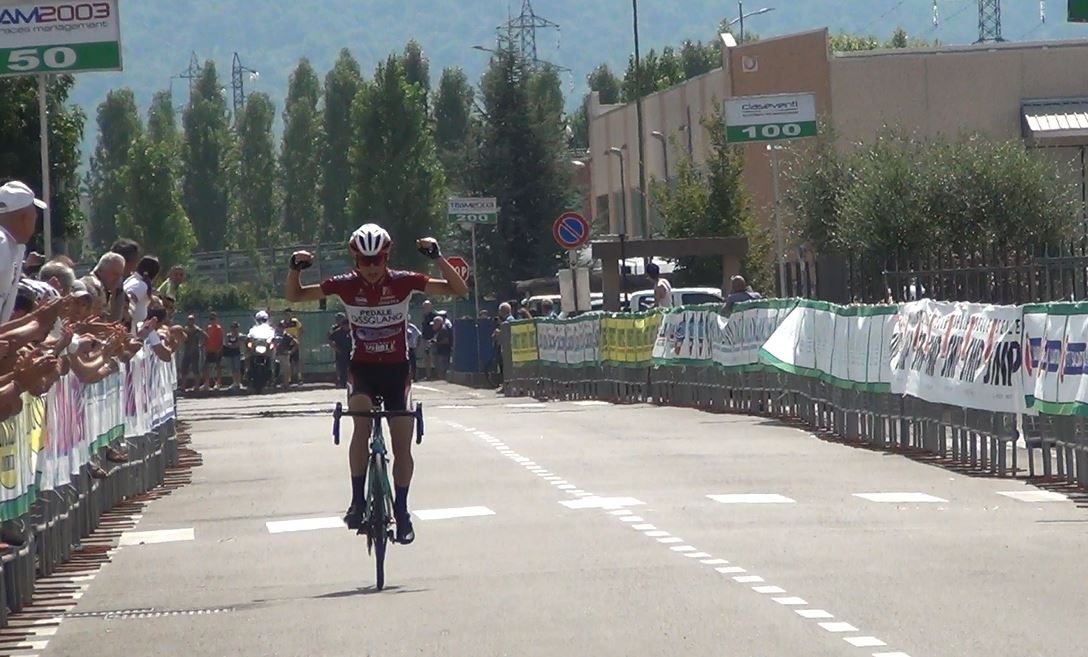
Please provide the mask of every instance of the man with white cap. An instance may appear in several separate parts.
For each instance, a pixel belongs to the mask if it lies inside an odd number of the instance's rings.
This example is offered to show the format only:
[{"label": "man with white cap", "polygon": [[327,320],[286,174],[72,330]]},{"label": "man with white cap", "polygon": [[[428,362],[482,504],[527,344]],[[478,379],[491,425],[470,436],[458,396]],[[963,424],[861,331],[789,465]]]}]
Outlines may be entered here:
[{"label": "man with white cap", "polygon": [[7,322],[11,317],[13,311],[27,243],[32,239],[37,226],[38,209],[47,209],[47,203],[36,198],[32,190],[24,183],[17,181],[10,181],[0,187],[0,323]]}]

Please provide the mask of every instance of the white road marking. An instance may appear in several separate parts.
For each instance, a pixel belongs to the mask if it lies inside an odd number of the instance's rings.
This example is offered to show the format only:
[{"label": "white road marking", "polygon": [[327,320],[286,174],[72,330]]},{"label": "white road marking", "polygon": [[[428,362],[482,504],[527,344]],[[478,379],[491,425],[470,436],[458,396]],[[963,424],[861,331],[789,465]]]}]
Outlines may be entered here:
[{"label": "white road marking", "polygon": [[577,401],[573,402],[572,401],[573,405],[586,407],[591,406],[606,406],[611,404],[609,402],[593,400],[585,400],[583,401]]},{"label": "white road marking", "polygon": [[[475,406],[461,405],[443,405],[441,406],[437,406],[438,409],[447,410],[452,410],[471,409],[476,408]],[[412,386],[415,388],[420,388],[423,386]]]},{"label": "white road marking", "polygon": [[577,489],[578,488],[574,485],[568,484],[564,484],[557,487],[561,490],[573,491]]},{"label": "white road marking", "polygon": [[466,507],[439,509],[419,510],[412,511],[412,514],[421,520],[441,520],[468,517],[475,517],[495,515],[495,512],[486,507],[480,506],[475,506],[471,507]]},{"label": "white road marking", "polygon": [[879,653],[872,653],[872,657],[911,657],[907,653],[901,652],[883,652]]},{"label": "white road marking", "polygon": [[705,552],[690,552],[685,554],[686,557],[693,558],[704,558],[711,556]]},{"label": "white road marking", "polygon": [[1029,490],[1027,491],[998,491],[998,494],[1007,497],[1023,502],[1032,503],[1055,502],[1060,502],[1069,501],[1068,497],[1060,493],[1048,491],[1036,490]]},{"label": "white road marking", "polygon": [[803,609],[794,611],[803,618],[815,620],[816,619],[828,619],[833,618],[833,615],[826,611],[821,609]]},{"label": "white road marking", "polygon": [[735,582],[742,583],[756,583],[765,581],[761,576],[747,575],[745,576],[738,576],[733,578]]},{"label": "white road marking", "polygon": [[780,604],[788,606],[792,606],[807,605],[807,602],[803,599],[799,597],[782,597],[778,598],[773,598],[774,601]]},{"label": "white road marking", "polygon": [[726,560],[718,558],[710,559],[701,561],[700,563],[706,565],[715,565],[726,564],[730,563]]},{"label": "white road marking", "polygon": [[669,544],[682,543],[684,539],[677,537],[668,537],[664,538],[657,538],[658,542],[665,544]]},{"label": "white road marking", "polygon": [[139,532],[125,532],[121,535],[118,547],[175,542],[190,541],[195,540],[194,528],[183,528],[181,529],[158,530]]},{"label": "white road marking", "polygon": [[442,392],[441,390],[431,387],[423,385],[413,383],[412,386],[413,388],[438,393]]},{"label": "white road marking", "polygon": [[859,630],[847,622],[823,622],[817,624],[822,628],[829,632],[833,633],[856,632]]},{"label": "white road marking", "polygon": [[860,636],[858,637],[848,637],[844,639],[847,642],[856,647],[878,647],[887,645],[884,641],[872,636]]},{"label": "white road marking", "polygon": [[727,566],[723,567],[719,567],[714,570],[722,574],[732,574],[748,572],[744,568],[735,566]]},{"label": "white road marking", "polygon": [[641,522],[644,520],[642,517],[634,515],[630,515],[628,516],[620,517],[621,522]]},{"label": "white road marking", "polygon": [[532,403],[521,403],[505,404],[504,406],[508,408],[540,408],[545,406],[545,404],[538,402],[534,402]]},{"label": "white road marking", "polygon": [[752,588],[754,591],[761,594],[782,594],[787,592],[783,588],[776,586],[757,586]]},{"label": "white road marking", "polygon": [[571,509],[618,509],[630,506],[639,506],[645,504],[636,498],[628,497],[608,497],[588,496],[577,500],[565,501],[559,502],[563,505]]},{"label": "white road marking", "polygon": [[889,492],[887,493],[866,493],[854,494],[854,496],[873,502],[888,503],[945,503],[949,500],[923,493],[915,492]]},{"label": "white road marking", "polygon": [[708,498],[723,504],[795,504],[796,500],[777,494],[749,493],[743,494],[721,494],[707,495]]},{"label": "white road marking", "polygon": [[655,525],[647,523],[643,524],[632,525],[632,528],[636,530],[641,531],[656,529]]},{"label": "white road marking", "polygon": [[692,546],[688,545],[684,545],[682,546],[674,546],[670,548],[670,550],[681,553],[688,552],[692,552],[696,550],[696,548]]},{"label": "white road marking", "polygon": [[634,512],[624,509],[620,509],[618,510],[614,510],[609,512],[610,515],[617,516],[623,516],[630,515]]},{"label": "white road marking", "polygon": [[645,532],[645,535],[649,537],[660,537],[669,536],[670,532],[665,531],[661,530],[654,530]]},{"label": "white road marking", "polygon": [[266,522],[266,528],[270,534],[340,528],[346,527],[343,521],[340,517],[331,517],[298,519],[279,521],[270,521]]},{"label": "white road marking", "polygon": [[552,485],[555,486],[561,486],[568,485],[567,481],[562,479],[559,479],[552,481]]},{"label": "white road marking", "polygon": [[593,493],[584,491],[575,491],[574,494],[580,497],[589,497],[593,496]]},{"label": "white road marking", "polygon": [[543,477],[546,481],[561,481],[562,479],[563,478],[557,476],[551,475]]}]

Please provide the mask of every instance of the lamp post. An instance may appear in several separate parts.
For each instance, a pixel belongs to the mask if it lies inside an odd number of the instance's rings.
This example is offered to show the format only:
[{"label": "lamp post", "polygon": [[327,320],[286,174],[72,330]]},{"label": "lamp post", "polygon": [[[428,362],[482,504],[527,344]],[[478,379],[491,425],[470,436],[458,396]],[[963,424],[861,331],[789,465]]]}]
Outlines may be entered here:
[{"label": "lamp post", "polygon": [[639,180],[644,235],[647,239],[650,234],[649,200],[647,195],[645,171],[643,103],[642,82],[642,74],[639,45],[638,0],[632,0],[633,18],[634,51],[636,75],[636,93],[637,141]]},{"label": "lamp post", "polygon": [[775,10],[775,7],[765,7],[745,14],[743,10],[743,0],[738,0],[738,10],[739,16],[728,23],[730,27],[734,24],[740,22],[740,37],[737,42],[744,43],[744,19],[755,16],[764,14]]},{"label": "lamp post", "polygon": [[624,148],[616,147],[611,147],[604,154],[618,157],[620,164],[621,190],[623,205],[623,223],[620,225],[619,236],[621,254],[621,272],[624,301],[628,303],[627,282],[626,253],[625,241],[626,243],[626,226],[628,215],[627,190],[625,174],[624,157]]}]

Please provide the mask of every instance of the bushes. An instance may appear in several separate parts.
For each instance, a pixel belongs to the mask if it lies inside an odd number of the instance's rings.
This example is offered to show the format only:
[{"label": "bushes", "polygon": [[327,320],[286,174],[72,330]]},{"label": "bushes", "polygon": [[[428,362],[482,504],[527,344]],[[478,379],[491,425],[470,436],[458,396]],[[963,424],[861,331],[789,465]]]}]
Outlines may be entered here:
[{"label": "bushes", "polygon": [[197,313],[214,311],[218,312],[234,310],[250,310],[257,305],[257,296],[248,286],[228,285],[218,285],[198,283],[187,283],[181,287],[180,297],[177,301],[177,308],[179,313]]}]

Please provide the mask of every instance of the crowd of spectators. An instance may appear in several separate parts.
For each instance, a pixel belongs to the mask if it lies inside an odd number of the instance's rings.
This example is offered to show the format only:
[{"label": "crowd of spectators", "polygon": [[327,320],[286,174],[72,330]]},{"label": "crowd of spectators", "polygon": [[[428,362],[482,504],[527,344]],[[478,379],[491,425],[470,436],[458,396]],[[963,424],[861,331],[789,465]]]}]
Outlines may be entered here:
[{"label": "crowd of spectators", "polygon": [[[146,346],[159,359],[169,362],[186,337],[184,327],[171,325],[173,299],[156,291],[152,285],[160,270],[157,258],[142,254],[139,243],[119,239],[86,275],[78,279],[71,259],[58,255],[51,259],[26,249],[37,231],[39,211],[47,207],[25,183],[12,181],[0,186],[0,421],[14,417],[22,411],[24,395],[43,396],[61,377],[71,374],[84,384],[94,384],[117,372]],[[129,457],[124,449],[107,448],[102,456],[112,462],[124,462]],[[98,458],[91,466],[93,476],[106,476]]]}]

